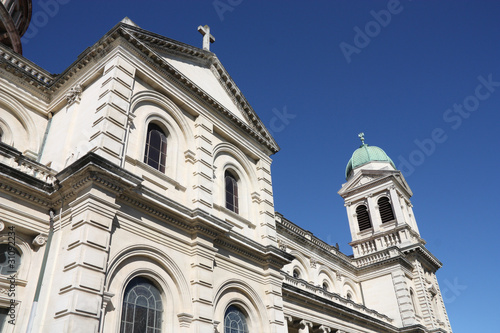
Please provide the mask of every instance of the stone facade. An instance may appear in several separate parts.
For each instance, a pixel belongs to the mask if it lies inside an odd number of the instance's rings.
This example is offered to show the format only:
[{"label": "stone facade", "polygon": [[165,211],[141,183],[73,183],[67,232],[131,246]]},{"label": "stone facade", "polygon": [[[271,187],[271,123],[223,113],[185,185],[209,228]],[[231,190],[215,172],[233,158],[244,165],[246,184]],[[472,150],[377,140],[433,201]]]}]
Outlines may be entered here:
[{"label": "stone facade", "polygon": [[[377,161],[356,169],[339,193],[345,200],[353,241],[354,256],[347,256],[274,211],[270,156],[280,149],[214,53],[153,34],[125,19],[79,57],[77,61],[57,77],[0,44],[0,244],[9,244],[9,232],[15,233],[18,269],[14,268],[15,298],[9,297],[11,275],[0,274],[0,304],[4,332],[128,332],[138,319],[127,313],[134,284],[148,287],[150,299],[158,289],[158,302],[148,307],[147,325],[152,332],[228,332],[230,310],[242,316],[249,332],[452,332],[435,275],[441,264],[423,245],[409,200],[412,194],[400,172]],[[158,154],[163,167],[155,167],[144,158],[152,139],[152,123],[162,133],[165,146]],[[372,222],[371,230],[359,230],[355,207],[366,203]],[[387,197],[395,219],[384,223],[378,216],[377,199]],[[227,204],[229,194],[235,198],[236,208]],[[228,190],[228,177],[235,180],[233,186]],[[138,295],[135,311],[142,306]],[[7,257],[14,250],[5,246]],[[15,325],[7,323],[14,317]]]}]

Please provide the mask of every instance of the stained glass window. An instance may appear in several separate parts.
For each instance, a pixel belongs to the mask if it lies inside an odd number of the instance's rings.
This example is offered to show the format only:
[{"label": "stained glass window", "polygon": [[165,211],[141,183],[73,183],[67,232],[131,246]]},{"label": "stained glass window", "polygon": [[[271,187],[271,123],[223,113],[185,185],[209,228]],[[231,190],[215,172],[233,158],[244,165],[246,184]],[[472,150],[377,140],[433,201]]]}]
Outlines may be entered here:
[{"label": "stained glass window", "polygon": [[122,311],[121,328],[120,333],[161,333],[162,314],[163,310],[160,291],[147,279],[141,277],[137,277],[132,280],[128,284],[125,291]]},{"label": "stained glass window", "polygon": [[246,321],[246,317],[242,311],[237,307],[231,304],[226,311],[224,319],[224,333],[248,333],[248,326]]},{"label": "stained glass window", "polygon": [[151,122],[148,127],[146,146],[144,158],[144,162],[154,168],[162,172],[165,172],[166,157],[167,149],[167,137],[162,129],[157,125]]}]

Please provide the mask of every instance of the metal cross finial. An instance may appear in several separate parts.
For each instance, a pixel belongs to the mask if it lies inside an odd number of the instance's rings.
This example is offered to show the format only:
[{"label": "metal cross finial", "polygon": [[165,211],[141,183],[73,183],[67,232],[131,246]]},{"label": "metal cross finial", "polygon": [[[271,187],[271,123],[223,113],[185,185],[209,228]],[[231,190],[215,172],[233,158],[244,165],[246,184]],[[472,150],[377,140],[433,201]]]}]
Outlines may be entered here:
[{"label": "metal cross finial", "polygon": [[203,35],[203,49],[207,51],[210,51],[210,43],[211,43],[215,42],[215,38],[210,34],[210,28],[208,25],[202,26],[201,25],[198,27],[198,31]]},{"label": "metal cross finial", "polygon": [[364,133],[362,132],[358,134],[358,136],[361,140],[362,141],[362,145],[364,145],[364,139],[365,141],[364,137]]}]

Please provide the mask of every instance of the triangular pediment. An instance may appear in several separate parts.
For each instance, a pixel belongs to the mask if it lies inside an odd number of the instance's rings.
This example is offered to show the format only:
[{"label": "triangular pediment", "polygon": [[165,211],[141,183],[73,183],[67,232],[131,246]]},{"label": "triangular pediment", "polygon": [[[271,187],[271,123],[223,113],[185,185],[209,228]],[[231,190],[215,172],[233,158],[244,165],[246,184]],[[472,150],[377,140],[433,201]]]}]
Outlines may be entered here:
[{"label": "triangular pediment", "polygon": [[215,54],[150,32],[137,27],[128,25],[120,22],[115,28],[119,32],[123,32],[131,43],[166,70],[174,77],[176,81],[182,84],[194,94],[210,104],[230,120],[248,132],[260,142],[265,144],[273,153],[279,152],[279,147],[272,136],[225,69]]},{"label": "triangular pediment", "polygon": [[367,187],[376,186],[377,184],[385,182],[390,179],[394,184],[401,188],[401,190],[405,191],[409,198],[413,195],[406,181],[400,171],[396,170],[361,170],[347,181],[338,192],[341,196],[345,197],[354,192],[365,189]]},{"label": "triangular pediment", "polygon": [[217,101],[247,125],[251,125],[247,115],[242,112],[237,103],[235,98],[227,88],[221,81],[218,73],[213,71],[211,64],[204,61],[197,61],[194,59],[178,54],[156,49],[159,55],[163,57],[167,62],[188,78],[207,94]]}]

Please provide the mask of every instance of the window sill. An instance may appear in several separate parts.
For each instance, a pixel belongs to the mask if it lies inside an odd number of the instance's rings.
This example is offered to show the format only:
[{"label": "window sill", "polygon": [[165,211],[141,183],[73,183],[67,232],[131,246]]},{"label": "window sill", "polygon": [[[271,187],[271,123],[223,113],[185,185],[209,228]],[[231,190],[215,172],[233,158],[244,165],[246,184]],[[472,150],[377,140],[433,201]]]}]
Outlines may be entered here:
[{"label": "window sill", "polygon": [[[164,181],[172,186],[177,190],[184,192],[186,191],[186,187],[182,186],[180,183],[169,177],[165,174],[154,168],[136,159],[126,156],[126,161],[132,165],[137,167],[143,171],[152,174],[156,177],[163,181]],[[169,188],[163,184],[159,183],[150,177],[143,175],[141,175],[144,179],[153,183],[158,186],[163,188],[166,190]]]},{"label": "window sill", "polygon": [[[243,224],[252,229],[256,229],[256,225],[232,211],[222,206],[213,203],[213,207],[217,210],[223,213],[227,216],[225,219],[226,221],[239,228],[241,229],[244,227],[239,224],[242,223]],[[239,223],[237,223],[233,220],[237,220]],[[227,218],[230,217],[231,219]]]}]

